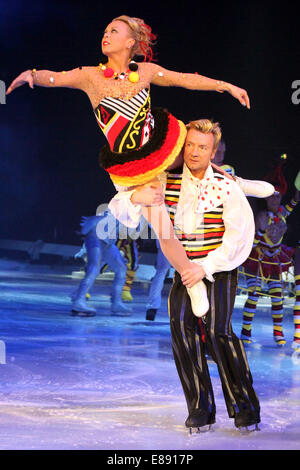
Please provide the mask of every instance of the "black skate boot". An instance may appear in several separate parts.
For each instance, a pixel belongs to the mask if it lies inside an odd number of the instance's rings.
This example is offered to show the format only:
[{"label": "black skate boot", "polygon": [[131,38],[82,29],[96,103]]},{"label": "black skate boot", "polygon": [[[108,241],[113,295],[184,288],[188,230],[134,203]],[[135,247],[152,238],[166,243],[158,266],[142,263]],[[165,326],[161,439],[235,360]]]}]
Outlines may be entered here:
[{"label": "black skate boot", "polygon": [[260,416],[258,411],[244,410],[242,411],[237,413],[234,418],[235,425],[238,429],[241,434],[246,435],[252,432],[259,431],[260,431],[260,428],[258,427],[258,423],[260,423]]},{"label": "black skate boot", "polygon": [[185,420],[185,425],[189,430],[189,435],[193,434],[193,430],[196,433],[203,433],[212,430],[212,424],[215,423],[215,414],[199,409],[195,410],[191,411],[186,421]]}]

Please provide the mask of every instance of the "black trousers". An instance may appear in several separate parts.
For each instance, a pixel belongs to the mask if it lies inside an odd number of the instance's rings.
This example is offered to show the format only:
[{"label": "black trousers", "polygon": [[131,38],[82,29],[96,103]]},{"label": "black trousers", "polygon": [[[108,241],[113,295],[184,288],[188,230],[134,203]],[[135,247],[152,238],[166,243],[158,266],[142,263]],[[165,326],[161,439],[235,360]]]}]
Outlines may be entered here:
[{"label": "black trousers", "polygon": [[205,347],[217,365],[229,417],[234,417],[237,413],[250,412],[259,413],[259,402],[253,387],[253,382],[243,344],[232,330],[231,320],[237,285],[237,270],[229,272],[215,273],[214,278],[216,282],[212,283],[204,279],[207,289],[210,308],[203,321],[192,314],[190,299],[178,273],[176,273],[169,297],[169,310],[171,329],[173,354],[185,396],[189,413],[196,409],[202,409],[214,415],[216,411],[214,396],[205,353]]}]

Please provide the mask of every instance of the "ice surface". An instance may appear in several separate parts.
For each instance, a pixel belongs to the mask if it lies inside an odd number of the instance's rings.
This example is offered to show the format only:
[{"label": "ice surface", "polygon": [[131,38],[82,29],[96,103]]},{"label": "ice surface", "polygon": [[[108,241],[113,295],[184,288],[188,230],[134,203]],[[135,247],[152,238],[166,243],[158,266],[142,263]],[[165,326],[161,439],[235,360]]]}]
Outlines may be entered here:
[{"label": "ice surface", "polygon": [[[272,339],[272,322],[268,300],[261,298],[254,321],[253,332],[254,342],[247,352],[256,390],[261,402],[261,431],[247,436],[240,435],[227,415],[220,382],[215,364],[209,361],[217,407],[217,421],[214,427],[215,432],[189,436],[184,424],[187,414],[184,397],[172,357],[167,309],[167,286],[165,286],[162,305],[155,322],[147,322],[144,317],[148,291],[144,283],[135,283],[133,289],[133,315],[126,318],[111,316],[109,295],[111,282],[98,280],[91,293],[90,304],[97,308],[97,316],[92,318],[77,318],[70,315],[70,295],[80,280],[72,278],[71,267],[32,266],[14,262],[3,261],[0,266],[0,339],[5,345],[5,364],[1,364],[0,409],[1,440],[0,449],[165,449],[169,450],[224,449],[299,449],[300,362],[292,358],[293,324],[293,300],[287,299],[285,304],[284,331],[288,344],[280,350]],[[238,296],[233,318],[234,331],[239,334],[242,321],[242,307],[246,297]]]}]

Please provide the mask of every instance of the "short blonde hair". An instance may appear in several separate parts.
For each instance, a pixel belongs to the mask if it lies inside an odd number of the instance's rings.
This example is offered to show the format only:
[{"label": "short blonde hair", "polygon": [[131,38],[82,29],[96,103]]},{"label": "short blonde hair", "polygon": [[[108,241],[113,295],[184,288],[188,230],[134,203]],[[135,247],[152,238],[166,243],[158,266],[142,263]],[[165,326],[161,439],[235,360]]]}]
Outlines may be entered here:
[{"label": "short blonde hair", "polygon": [[212,133],[214,137],[214,143],[213,150],[216,150],[218,146],[222,136],[221,128],[218,122],[214,122],[208,119],[202,119],[198,120],[192,121],[186,125],[186,129],[188,130],[193,129],[197,130],[202,133],[207,134]]},{"label": "short blonde hair", "polygon": [[156,35],[153,34],[150,26],[146,24],[143,19],[134,17],[130,17],[126,15],[122,15],[112,20],[114,21],[123,21],[128,26],[131,31],[132,36],[135,41],[135,43],[132,49],[131,54],[132,57],[137,54],[138,55],[144,55],[145,59],[151,61],[153,58],[153,52],[151,46],[155,44]]}]

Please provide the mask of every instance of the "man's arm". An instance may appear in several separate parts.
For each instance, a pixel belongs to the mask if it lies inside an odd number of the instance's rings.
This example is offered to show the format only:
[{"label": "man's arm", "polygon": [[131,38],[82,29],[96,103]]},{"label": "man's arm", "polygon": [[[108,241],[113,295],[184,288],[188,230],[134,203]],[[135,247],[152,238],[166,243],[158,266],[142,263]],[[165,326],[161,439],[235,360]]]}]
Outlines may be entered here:
[{"label": "man's arm", "polygon": [[164,182],[166,178],[165,174],[160,176],[161,188],[156,185],[149,184],[130,190],[125,191],[120,187],[115,187],[119,191],[109,203],[108,207],[114,216],[116,218],[127,227],[136,228],[139,224],[143,206],[147,206],[160,205],[164,203],[164,191],[163,193]]},{"label": "man's arm", "polygon": [[251,251],[253,244],[255,229],[254,219],[252,210],[245,196],[237,184],[232,181],[229,195],[227,199],[224,203],[223,217],[225,228],[225,232],[222,239],[222,245],[213,251],[209,253],[205,259],[201,263],[206,273],[206,277],[211,280],[213,273],[225,271],[230,271],[241,265],[248,257]]}]

